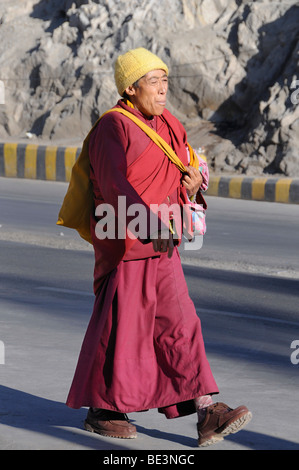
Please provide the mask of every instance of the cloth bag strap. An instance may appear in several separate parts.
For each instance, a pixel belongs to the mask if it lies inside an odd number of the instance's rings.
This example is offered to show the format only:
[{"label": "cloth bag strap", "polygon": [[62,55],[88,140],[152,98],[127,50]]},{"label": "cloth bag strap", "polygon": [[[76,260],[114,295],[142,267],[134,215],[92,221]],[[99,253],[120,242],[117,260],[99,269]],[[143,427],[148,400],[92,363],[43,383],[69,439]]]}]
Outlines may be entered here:
[{"label": "cloth bag strap", "polygon": [[[164,139],[154,130],[144,123],[137,117],[130,112],[122,108],[112,108],[105,112],[102,117],[106,114],[110,112],[119,112],[128,117],[140,127],[153,141],[167,156],[177,167],[182,173],[186,173],[185,167],[179,158],[174,151]],[[191,146],[187,143],[189,149],[190,157],[190,165],[198,168],[199,163],[194,151]]]}]

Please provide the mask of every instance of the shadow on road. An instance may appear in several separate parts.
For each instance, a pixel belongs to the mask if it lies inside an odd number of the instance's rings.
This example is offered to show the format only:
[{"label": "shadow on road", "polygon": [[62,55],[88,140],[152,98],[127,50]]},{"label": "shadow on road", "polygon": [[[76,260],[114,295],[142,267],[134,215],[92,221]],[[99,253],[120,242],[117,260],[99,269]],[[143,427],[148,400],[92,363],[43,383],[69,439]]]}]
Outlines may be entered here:
[{"label": "shadow on road", "polygon": [[[86,409],[71,410],[63,403],[36,396],[1,385],[0,390],[0,422],[4,425],[28,431],[28,449],[32,449],[33,433],[37,433],[63,441],[58,443],[58,447],[63,450],[63,442],[65,442],[65,449],[71,448],[71,443],[92,450],[129,450],[119,442],[88,433],[81,432],[83,421],[86,415]],[[253,450],[272,450],[276,449],[287,450],[298,450],[298,444],[283,439],[252,431],[243,430],[237,434],[229,436],[225,439]],[[191,448],[198,449],[196,437],[193,438],[155,429],[148,429],[135,423],[139,433],[155,439],[169,441]],[[22,448],[26,450],[26,437],[22,442]],[[49,443],[48,449],[54,448],[53,443]],[[217,449],[215,445],[207,449]],[[41,447],[37,441],[37,450]]]}]

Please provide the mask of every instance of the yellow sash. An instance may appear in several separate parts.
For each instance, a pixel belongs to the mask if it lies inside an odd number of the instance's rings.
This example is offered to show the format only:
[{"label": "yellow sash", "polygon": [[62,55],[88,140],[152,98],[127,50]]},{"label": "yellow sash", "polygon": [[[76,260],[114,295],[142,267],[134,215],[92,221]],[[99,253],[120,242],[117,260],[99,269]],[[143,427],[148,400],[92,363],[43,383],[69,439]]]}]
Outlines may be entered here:
[{"label": "yellow sash", "polygon": [[[185,172],[185,167],[173,150],[156,132],[140,120],[130,112],[122,108],[112,108],[104,113],[96,122],[83,142],[82,150],[72,169],[70,181],[63,203],[59,212],[57,224],[70,228],[76,229],[81,237],[92,244],[92,240],[90,230],[90,216],[94,209],[94,205],[92,187],[89,174],[90,170],[89,153],[88,147],[91,134],[94,129],[102,117],[110,112],[120,112],[135,122],[159,147],[178,168],[181,172]],[[197,157],[191,146],[188,144],[190,155],[190,164],[198,169],[199,163]]]}]

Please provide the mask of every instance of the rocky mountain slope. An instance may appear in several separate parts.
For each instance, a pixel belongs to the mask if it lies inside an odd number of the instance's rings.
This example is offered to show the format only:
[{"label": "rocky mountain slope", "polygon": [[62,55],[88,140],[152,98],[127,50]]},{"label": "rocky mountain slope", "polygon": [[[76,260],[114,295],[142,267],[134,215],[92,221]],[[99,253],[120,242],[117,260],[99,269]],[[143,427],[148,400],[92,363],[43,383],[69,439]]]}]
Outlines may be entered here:
[{"label": "rocky mountain slope", "polygon": [[32,137],[32,141],[80,145],[84,137],[97,117],[118,99],[113,77],[113,63],[117,56],[131,48],[143,46],[158,54],[170,67],[169,109],[186,125],[190,141],[195,147],[204,146],[212,170],[216,172],[241,173],[252,175],[267,173],[299,177],[299,5],[297,1],[181,0],[0,0],[0,80],[5,90],[5,104],[0,104],[0,140],[5,141]]}]

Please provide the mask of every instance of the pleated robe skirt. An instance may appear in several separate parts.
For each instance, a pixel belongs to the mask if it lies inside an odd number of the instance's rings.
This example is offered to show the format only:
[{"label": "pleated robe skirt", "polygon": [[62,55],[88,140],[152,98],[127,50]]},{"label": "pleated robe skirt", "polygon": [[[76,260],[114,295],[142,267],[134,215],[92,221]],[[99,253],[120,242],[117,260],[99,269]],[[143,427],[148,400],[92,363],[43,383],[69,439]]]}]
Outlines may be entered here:
[{"label": "pleated robe skirt", "polygon": [[219,392],[206,355],[200,320],[189,294],[178,252],[176,248],[171,258],[164,254],[146,259],[123,261],[104,279],[96,295],[93,312],[84,339],[70,391],[67,400],[67,405],[73,408],[88,406],[128,413],[156,408],[168,418],[173,418],[195,412],[193,398],[208,394],[215,394]]}]

